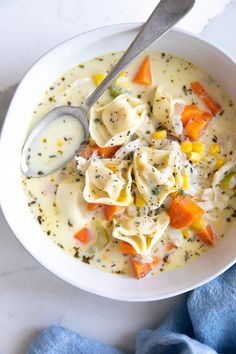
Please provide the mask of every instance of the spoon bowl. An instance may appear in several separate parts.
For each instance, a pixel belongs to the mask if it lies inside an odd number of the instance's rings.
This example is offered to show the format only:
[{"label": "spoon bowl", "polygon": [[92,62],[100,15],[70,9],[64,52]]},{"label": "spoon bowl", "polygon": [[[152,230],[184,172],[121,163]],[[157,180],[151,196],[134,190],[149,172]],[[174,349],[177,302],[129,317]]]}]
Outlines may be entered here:
[{"label": "spoon bowl", "polygon": [[[84,107],[64,106],[60,106],[53,109],[48,113],[44,117],[33,129],[27,139],[22,150],[21,157],[21,168],[23,173],[28,177],[41,177],[50,174],[59,169],[72,159],[75,154],[79,154],[84,147],[88,139],[89,135],[87,112],[84,112]],[[66,154],[57,153],[49,155],[47,160],[40,164],[41,163],[37,161],[42,159],[45,152],[41,145],[45,145],[43,137],[48,130],[54,130],[55,121],[58,127],[58,120],[62,120],[65,130],[65,123],[69,120],[70,125],[74,120],[74,124],[70,127],[74,130],[78,129],[77,139],[73,142],[64,136],[64,141],[71,145],[67,147]],[[62,152],[62,149],[57,151]],[[35,158],[37,162],[35,165]]]}]

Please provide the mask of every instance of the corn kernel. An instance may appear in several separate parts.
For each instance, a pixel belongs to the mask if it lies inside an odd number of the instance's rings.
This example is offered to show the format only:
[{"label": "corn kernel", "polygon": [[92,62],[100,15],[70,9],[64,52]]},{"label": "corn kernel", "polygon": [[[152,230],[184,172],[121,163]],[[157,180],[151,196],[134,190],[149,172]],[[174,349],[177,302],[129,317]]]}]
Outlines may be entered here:
[{"label": "corn kernel", "polygon": [[190,226],[192,230],[196,231],[197,232],[203,231],[206,227],[206,223],[203,217],[201,217],[198,219]]},{"label": "corn kernel", "polygon": [[192,145],[192,151],[194,152],[203,153],[205,148],[203,144],[199,142],[193,142]]},{"label": "corn kernel", "polygon": [[194,163],[199,163],[201,161],[202,155],[200,153],[196,152],[192,152],[189,154],[188,155],[189,160],[193,162]]},{"label": "corn kernel", "polygon": [[212,161],[212,157],[208,155],[206,155],[203,157],[203,161],[207,163],[211,162]]},{"label": "corn kernel", "polygon": [[157,148],[153,145],[150,145],[149,148],[153,149]]},{"label": "corn kernel", "polygon": [[192,143],[190,142],[182,142],[181,144],[181,148],[182,152],[187,153],[191,153],[192,151]]},{"label": "corn kernel", "polygon": [[219,144],[211,144],[209,148],[209,154],[213,156],[217,156],[220,152],[220,148]]},{"label": "corn kernel", "polygon": [[189,179],[188,175],[182,175],[183,183],[182,189],[185,190],[187,190],[189,187]]},{"label": "corn kernel", "polygon": [[118,79],[122,78],[127,77],[127,72],[126,71],[122,71],[118,76],[117,79]]},{"label": "corn kernel", "polygon": [[112,164],[108,164],[107,167],[109,169],[113,171],[114,172],[116,172],[118,168],[117,169],[117,165],[110,163]]},{"label": "corn kernel", "polygon": [[131,196],[131,200],[129,204],[129,206],[133,204],[134,202],[134,198],[135,197]]},{"label": "corn kernel", "polygon": [[124,202],[125,201],[127,197],[127,193],[125,188],[121,190],[119,198],[116,200],[119,202]]},{"label": "corn kernel", "polygon": [[57,143],[58,148],[59,147],[63,146],[64,142],[62,140],[58,140]]},{"label": "corn kernel", "polygon": [[144,206],[145,204],[145,202],[142,196],[136,196],[135,201],[135,203],[136,207],[140,208]]},{"label": "corn kernel", "polygon": [[184,238],[187,239],[190,237],[190,232],[188,228],[185,228],[181,230],[181,232]]},{"label": "corn kernel", "polygon": [[178,192],[173,192],[170,194],[172,198],[176,198],[178,194]]},{"label": "corn kernel", "polygon": [[97,87],[104,79],[106,75],[105,75],[101,73],[98,73],[94,75],[93,74],[92,78],[94,82],[94,83]]},{"label": "corn kernel", "polygon": [[224,164],[225,163],[225,159],[221,157],[220,157],[216,159],[215,167],[217,170],[221,168]]},{"label": "corn kernel", "polygon": [[154,132],[152,136],[154,140],[164,140],[166,138],[167,134],[166,130],[162,130],[160,131]]}]

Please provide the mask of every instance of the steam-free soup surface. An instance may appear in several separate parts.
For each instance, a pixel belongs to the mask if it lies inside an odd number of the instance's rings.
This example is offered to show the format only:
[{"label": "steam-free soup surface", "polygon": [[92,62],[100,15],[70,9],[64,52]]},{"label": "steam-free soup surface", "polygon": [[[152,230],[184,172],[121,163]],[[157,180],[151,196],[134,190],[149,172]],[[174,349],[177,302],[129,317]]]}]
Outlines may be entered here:
[{"label": "steam-free soup surface", "polygon": [[[186,60],[164,53],[149,51],[152,76],[151,85],[142,85],[133,81],[146,55],[142,57],[132,64],[100,98],[90,113],[90,141],[80,157],[72,161],[63,169],[49,176],[35,179],[22,177],[24,187],[29,207],[45,233],[52,241],[75,258],[92,266],[112,273],[134,275],[133,261],[139,264],[148,264],[150,274],[172,270],[203,254],[214,245],[204,241],[204,232],[211,230],[211,236],[214,244],[220,241],[234,221],[236,210],[234,191],[235,183],[235,110],[232,102],[222,87],[204,71]],[[46,92],[33,113],[32,125],[53,108],[60,105],[79,106],[112,68],[123,53],[111,53],[90,60],[78,65],[62,75]],[[45,161],[54,163],[51,155],[65,154],[76,147],[77,141],[81,139],[81,130],[75,121],[64,130],[64,121],[48,130],[47,135],[43,136],[37,150],[43,154],[42,165],[34,167],[39,171],[45,169]],[[177,197],[181,202],[186,198],[196,205],[195,214],[190,216],[190,224],[177,228],[170,211]],[[191,138],[193,118],[201,111],[208,120],[202,133],[196,141]],[[213,113],[203,96],[195,93],[192,87],[193,82],[199,82],[219,109]],[[183,126],[182,118],[186,107],[194,107],[197,113]],[[186,223],[186,216],[179,222]],[[112,214],[114,205],[117,212]]]}]

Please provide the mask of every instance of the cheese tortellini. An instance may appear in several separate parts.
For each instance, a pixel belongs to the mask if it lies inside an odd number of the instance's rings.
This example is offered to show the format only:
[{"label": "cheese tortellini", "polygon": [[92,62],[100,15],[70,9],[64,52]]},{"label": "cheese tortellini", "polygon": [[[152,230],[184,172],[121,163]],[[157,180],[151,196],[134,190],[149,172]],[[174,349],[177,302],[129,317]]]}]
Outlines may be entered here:
[{"label": "cheese tortellini", "polygon": [[179,152],[174,150],[166,151],[168,150],[158,150],[146,147],[142,147],[135,152],[134,157],[134,171],[137,188],[139,192],[147,204],[151,209],[155,209],[161,206],[162,203],[169,194],[178,190],[182,187],[183,181],[180,169],[181,156]]},{"label": "cheese tortellini", "polygon": [[185,101],[181,99],[173,99],[172,95],[164,91],[162,87],[158,86],[155,91],[153,102],[153,115],[156,120],[170,131],[174,135],[180,136],[183,131],[183,127],[181,119],[181,115],[185,105],[186,105]]},{"label": "cheese tortellini", "polygon": [[85,187],[83,193],[84,198],[87,202],[92,203],[98,203],[111,205],[126,206],[131,202],[131,183],[132,185],[131,170],[132,166],[130,161],[126,160],[123,161],[114,159],[93,159],[90,163],[88,168],[85,174]]},{"label": "cheese tortellini", "polygon": [[127,242],[133,246],[136,251],[139,255],[146,256],[150,255],[152,249],[158,240],[161,238],[168,226],[170,221],[168,214],[166,212],[162,212],[162,213],[155,217],[150,217],[146,216],[133,218],[125,217],[118,219],[118,218],[114,220],[114,228],[112,234],[114,238]]},{"label": "cheese tortellini", "polygon": [[146,113],[146,105],[142,103],[142,101],[126,94],[122,94],[109,103],[105,106],[98,109],[92,108],[90,112],[90,123],[89,128],[91,137],[95,141],[98,146],[102,147],[106,147],[116,145],[121,145],[128,142],[132,134],[142,122],[144,117]]},{"label": "cheese tortellini", "polygon": [[81,220],[84,220],[84,223],[86,223],[88,214],[86,213],[85,202],[82,193],[83,187],[82,183],[75,182],[71,178],[67,178],[60,183],[57,190],[56,197],[56,204],[60,214],[60,217],[65,219],[66,224],[67,226],[68,222],[76,228],[81,224]]},{"label": "cheese tortellini", "polygon": [[234,171],[236,167],[236,161],[234,160],[230,160],[219,169],[214,175],[212,183],[211,188],[204,189],[201,196],[202,201],[202,206],[203,206],[205,210],[212,210],[215,208],[217,208],[222,211],[227,205],[231,197],[234,195],[235,191],[231,189],[227,189],[222,191],[220,184],[224,177],[230,172]]}]

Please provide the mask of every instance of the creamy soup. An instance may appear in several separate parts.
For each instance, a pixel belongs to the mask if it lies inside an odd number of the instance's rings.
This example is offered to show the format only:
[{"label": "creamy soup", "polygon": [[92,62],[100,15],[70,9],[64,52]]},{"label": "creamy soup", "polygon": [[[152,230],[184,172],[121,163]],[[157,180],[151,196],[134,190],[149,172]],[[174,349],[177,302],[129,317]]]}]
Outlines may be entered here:
[{"label": "creamy soup", "polygon": [[43,176],[47,174],[51,171],[56,170],[62,165],[70,160],[71,156],[75,155],[78,148],[84,139],[84,128],[78,119],[70,115],[62,115],[49,123],[39,132],[33,141],[27,155],[27,163],[33,175]]},{"label": "creamy soup", "polygon": [[[236,183],[235,148],[235,110],[232,102],[225,91],[205,72],[186,60],[164,53],[150,51],[118,76],[114,83],[99,99],[90,112],[89,119],[90,138],[85,149],[62,169],[50,175],[39,178],[22,178],[29,207],[47,236],[60,247],[78,260],[105,271],[139,277],[174,269],[201,255],[220,241],[236,217],[235,189]],[[47,91],[33,113],[32,124],[36,123],[51,109],[60,105],[79,106],[113,67],[122,54],[118,52],[104,55],[78,65],[62,75]],[[81,137],[75,122],[68,120],[67,132],[63,127],[63,120],[41,137],[34,160],[34,168],[38,171],[45,169],[45,163],[56,163],[56,157],[67,153]]]}]

